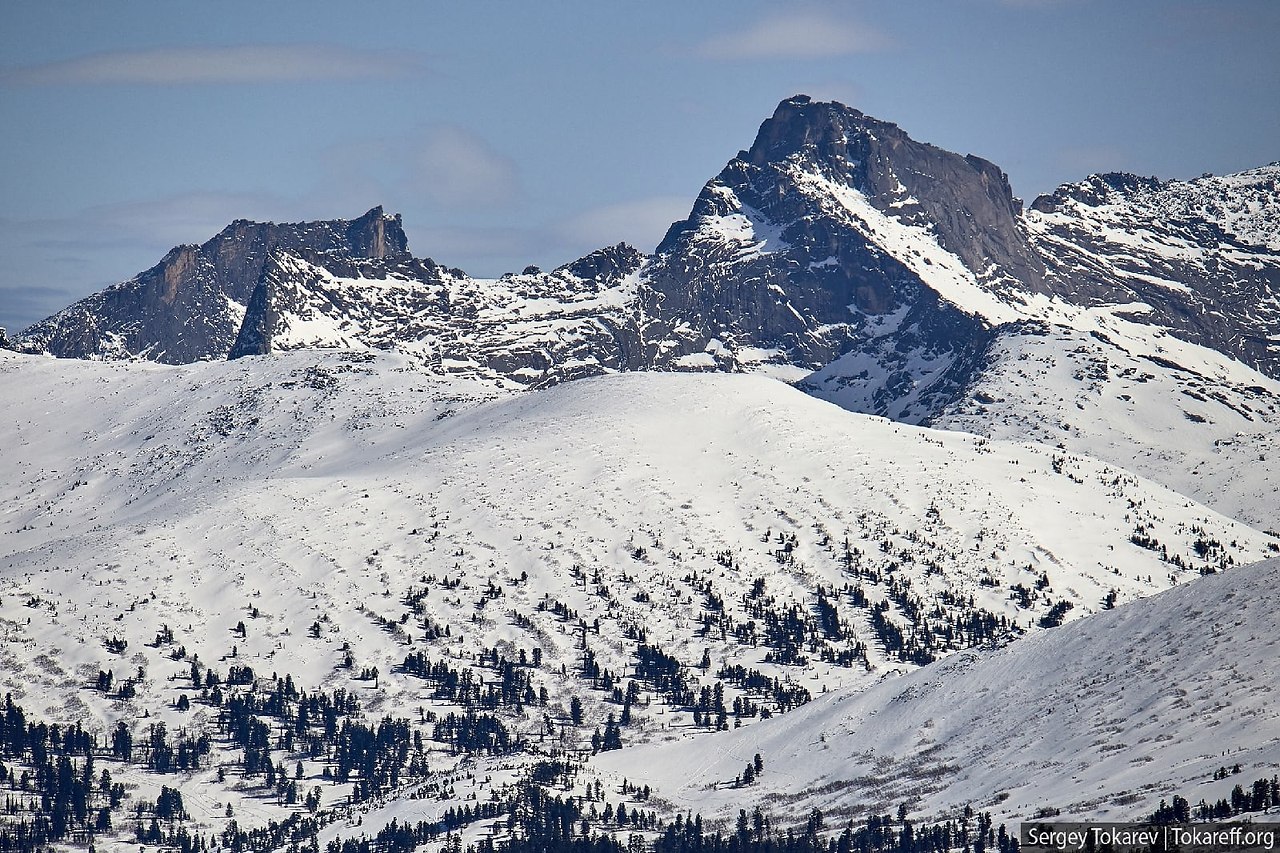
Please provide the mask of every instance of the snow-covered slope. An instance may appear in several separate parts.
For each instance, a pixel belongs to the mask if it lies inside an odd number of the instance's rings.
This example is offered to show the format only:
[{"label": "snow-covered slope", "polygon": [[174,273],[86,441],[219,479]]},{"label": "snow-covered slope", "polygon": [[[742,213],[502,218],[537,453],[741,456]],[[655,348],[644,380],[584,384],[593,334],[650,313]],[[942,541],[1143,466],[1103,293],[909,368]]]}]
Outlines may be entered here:
[{"label": "snow-covered slope", "polygon": [[1275,301],[1280,273],[1275,166],[1237,175],[1186,182],[1161,182],[1129,176],[1099,176],[1041,198],[1021,220],[1047,269],[1036,286],[1010,288],[1005,280],[985,279],[945,248],[935,229],[918,227],[891,211],[881,213],[862,192],[817,178],[833,212],[908,264],[933,291],[978,323],[948,325],[965,344],[927,345],[937,337],[907,313],[867,325],[869,340],[802,380],[799,387],[852,410],[1003,438],[1041,441],[1131,468],[1233,516],[1267,527],[1280,511],[1277,463],[1271,450],[1280,436],[1280,390],[1269,355],[1277,350]]},{"label": "snow-covered slope", "polygon": [[1065,327],[1026,323],[1003,333],[990,348],[986,367],[967,393],[930,420],[934,426],[1009,439],[1027,438],[1127,467],[1227,514],[1264,529],[1280,529],[1280,454],[1280,383],[1206,349],[1185,344],[1170,335],[1124,336],[1116,331],[1147,332],[1145,327],[1124,323],[1085,335]]},{"label": "snow-covered slope", "polygon": [[[618,244],[546,273],[533,269],[487,281],[409,254],[399,220],[376,209],[355,220],[282,225],[236,222],[201,247],[178,247],[156,267],[17,335],[20,348],[84,357],[142,357],[172,362],[315,347],[398,350],[432,373],[480,378],[508,387],[537,387],[590,375],[632,370],[764,371],[850,409],[908,422],[958,426],[988,435],[1044,439],[1121,464],[1186,451],[1205,469],[1216,465],[1224,441],[1262,455],[1275,427],[1276,387],[1236,363],[1275,379],[1280,290],[1279,167],[1273,165],[1230,176],[1171,182],[1109,173],[1064,186],[1024,210],[997,165],[913,140],[901,128],[837,103],[820,103],[799,94],[780,103],[750,146],[729,161],[650,256]],[[1161,431],[1157,447],[1149,430],[1128,425],[1124,411],[1087,405],[1072,414],[1054,404],[1081,394],[1077,376],[1102,362],[1153,378],[1152,388],[1196,385],[1186,390],[1207,398],[1225,376],[1230,409],[1254,413],[1216,421],[1218,428]],[[1246,485],[1219,499],[1231,473],[1193,482],[1162,465],[1141,463],[1140,471],[1235,514],[1253,504],[1261,485]],[[1009,380],[1009,363],[1044,357],[1025,332],[1043,327],[1064,341],[1055,370],[1036,371],[1036,392]],[[1181,417],[1164,403],[1143,406],[1142,420],[1167,423]],[[1255,523],[1280,507],[1266,500],[1247,519]],[[985,415],[984,400],[1003,401],[998,423]],[[1074,434],[1053,438],[1069,420]]]},{"label": "snow-covered slope", "polygon": [[900,374],[886,368],[886,361],[867,351],[848,354],[803,380],[799,387],[855,411],[879,412],[900,420],[1001,438],[1034,440],[1126,467],[1149,477],[1233,517],[1270,529],[1280,508],[1280,462],[1271,450],[1280,438],[1280,383],[1213,349],[1186,342],[1162,327],[1136,322],[1128,315],[1140,306],[1083,308],[1036,296],[1018,307],[1024,319],[996,327],[961,392],[936,394],[933,379],[951,365],[908,357],[895,350],[896,334],[886,335],[883,351],[898,356]]},{"label": "snow-covered slope", "polygon": [[[826,691],[868,685],[890,671],[1098,610],[1109,596],[1123,602],[1269,553],[1271,538],[1117,468],[1048,448],[917,428],[845,411],[768,378],[720,374],[620,374],[512,396],[478,383],[425,376],[403,355],[313,351],[182,367],[67,361],[0,353],[0,391],[13,414],[0,428],[4,493],[0,510],[1,689],[49,722],[77,720],[101,732],[124,720],[141,738],[150,722],[165,721],[171,731],[216,731],[217,712],[189,677],[193,661],[226,674],[232,666],[289,677],[303,689],[351,690],[367,717],[411,715],[438,774],[474,760],[432,740],[435,725],[416,709],[444,714],[461,707],[404,667],[407,654],[496,677],[486,650],[529,655],[532,690],[548,698],[494,709],[531,757],[590,744],[592,731],[618,710],[610,689],[624,673],[639,689],[626,745],[682,737],[716,728],[715,711],[658,686],[638,670],[641,645],[668,655],[693,693],[716,688],[745,726]],[[235,767],[241,752],[224,744],[209,763],[179,776],[185,790],[197,792],[201,826],[219,828],[229,797],[243,825],[278,815],[238,773],[216,782],[216,766]],[[329,805],[352,789],[320,780],[325,760],[280,748],[279,761],[300,762]],[[396,806],[425,820],[443,813],[439,781],[431,800]],[[172,780],[112,767],[146,796]],[[131,696],[94,686],[104,671],[130,684]],[[582,725],[568,723],[573,696],[585,706]],[[477,791],[454,778],[460,799]]]},{"label": "snow-covered slope", "polygon": [[[1061,818],[1127,820],[1152,813],[1159,802],[1179,793],[1193,803],[1229,799],[1232,786],[1271,776],[1280,760],[1280,714],[1273,695],[1280,678],[1280,614],[1276,589],[1280,560],[1273,559],[1189,584],[993,651],[966,651],[901,678],[889,679],[869,690],[829,694],[784,718],[703,741],[662,746],[602,759],[600,765],[707,815],[729,818],[757,803],[799,815],[819,807],[831,822],[892,812],[905,803],[914,819],[956,813],[966,805],[1015,822],[1060,810]],[[744,788],[730,784],[758,752],[766,767],[756,785]]]},{"label": "snow-covered slope", "polygon": [[[755,738],[782,757],[758,795],[768,804],[829,806],[850,790],[888,811],[905,797],[934,812],[974,798],[1010,816],[1033,806],[1130,816],[1170,784],[1192,784],[1205,761],[1164,742],[1209,737],[1172,707],[1169,726],[1148,722],[1143,702],[1085,679],[1083,660],[1100,660],[1163,696],[1163,669],[1132,669],[1143,629],[1185,643],[1219,641],[1171,628],[1179,594],[1092,621],[1078,618],[1192,580],[1205,595],[1237,596],[1229,581],[1197,579],[1277,552],[1279,396],[1276,362],[1276,167],[1182,183],[1104,174],[1021,207],[996,165],[914,141],[898,126],[799,95],[782,102],[749,149],[732,158],[650,256],[619,243],[557,269],[480,279],[409,254],[399,220],[376,208],[357,220],[278,225],[238,221],[202,246],[177,247],[159,265],[22,333],[18,347],[104,361],[73,363],[0,352],[0,483],[0,684],[39,719],[134,731],[153,765],[156,722],[214,751],[195,767],[148,772],[112,747],[113,769],[139,803],[179,776],[200,831],[255,825],[303,808],[260,790],[241,712],[268,719],[280,738],[266,750],[317,789],[325,822],[345,797],[363,803],[371,827],[391,819],[436,821],[460,802],[497,802],[524,771],[544,773],[591,802],[594,750],[678,742],[652,760],[669,809],[730,807],[737,793],[680,781],[741,764]],[[1045,684],[1055,654],[1078,691],[1116,703],[1117,715],[1062,724],[1067,752],[1036,751],[1019,739],[1043,706],[1018,687],[1013,660]],[[351,742],[299,711],[295,688],[323,690],[346,724],[403,716],[403,754],[383,755],[349,779]],[[838,734],[849,713],[874,746],[818,749],[764,719],[834,690],[841,695],[792,718]],[[1258,732],[1272,724],[1247,690],[1238,703],[1254,714],[1238,726],[1229,707],[1184,700],[1268,761]],[[1060,782],[1025,781],[1026,761],[1057,761],[1100,760]],[[955,730],[945,711],[1002,721],[990,731]],[[1118,772],[1105,726],[1135,735],[1113,751],[1134,761]],[[1206,658],[1182,649],[1177,664],[1207,679]],[[885,680],[942,658],[908,682]],[[1011,644],[987,662],[970,650]],[[1253,616],[1220,636],[1252,633]]]}]

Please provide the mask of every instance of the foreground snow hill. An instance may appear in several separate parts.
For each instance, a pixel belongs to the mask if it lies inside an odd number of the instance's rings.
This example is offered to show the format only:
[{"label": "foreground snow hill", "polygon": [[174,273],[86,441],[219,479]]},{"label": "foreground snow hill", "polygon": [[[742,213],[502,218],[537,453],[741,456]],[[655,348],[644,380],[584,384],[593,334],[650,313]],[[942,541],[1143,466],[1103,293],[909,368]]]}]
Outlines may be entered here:
[{"label": "foreground snow hill", "polygon": [[[1179,793],[1193,804],[1230,798],[1232,786],[1273,775],[1280,762],[1280,714],[1273,695],[1280,678],[1280,601],[1277,594],[1280,560],[1272,559],[1189,584],[991,651],[967,651],[865,691],[847,691],[825,696],[788,716],[711,740],[653,747],[601,759],[601,767],[706,815],[730,818],[755,803],[801,816],[816,806],[837,824],[851,815],[890,813],[904,802],[915,819],[956,812],[967,804],[1012,822],[1061,811],[1060,819],[1130,820],[1151,814],[1159,802]],[[754,786],[742,789],[731,784],[758,752],[767,769]],[[1221,767],[1239,771],[1219,779]]]},{"label": "foreground snow hill", "polygon": [[[179,622],[187,648],[209,661],[228,652],[227,631],[251,611],[262,627],[237,642],[239,652],[316,682],[330,677],[347,642],[360,662],[388,673],[403,658],[405,639],[369,628],[407,615],[402,596],[426,575],[461,575],[471,587],[500,585],[517,611],[553,595],[603,626],[599,655],[622,671],[629,660],[621,635],[645,623],[694,662],[709,648],[715,660],[760,664],[766,650],[727,634],[704,637],[705,592],[746,623],[742,592],[761,577],[768,595],[812,609],[817,591],[861,585],[869,602],[837,599],[852,644],[864,644],[870,669],[912,662],[906,653],[888,653],[869,628],[867,606],[883,600],[906,631],[905,593],[954,613],[948,593],[974,597],[959,612],[988,612],[1025,631],[1053,610],[1069,619],[1098,609],[1109,595],[1123,602],[1219,567],[1264,557],[1272,539],[1120,469],[1045,448],[917,428],[843,411],[770,379],[740,375],[622,374],[512,398],[473,383],[426,378],[395,358],[295,352],[287,357],[174,367],[5,357],[2,383],[14,417],[4,424],[4,522],[4,610],[17,634],[51,644],[58,667],[8,653],[4,685],[23,691],[43,682],[65,694],[64,670],[90,673],[114,661],[100,644],[116,636],[143,650],[166,622]],[[470,602],[460,596],[430,600],[432,618],[485,642],[563,634],[543,651],[573,661],[575,636],[544,612],[526,630],[474,622]],[[801,676],[812,692],[859,679],[858,672],[814,660],[809,667],[772,667],[786,677]],[[126,656],[164,671],[185,667],[147,649]],[[31,601],[45,602],[50,621],[26,623]],[[391,680],[380,691],[390,698],[416,687]],[[334,627],[317,639],[307,630],[319,616]]]}]

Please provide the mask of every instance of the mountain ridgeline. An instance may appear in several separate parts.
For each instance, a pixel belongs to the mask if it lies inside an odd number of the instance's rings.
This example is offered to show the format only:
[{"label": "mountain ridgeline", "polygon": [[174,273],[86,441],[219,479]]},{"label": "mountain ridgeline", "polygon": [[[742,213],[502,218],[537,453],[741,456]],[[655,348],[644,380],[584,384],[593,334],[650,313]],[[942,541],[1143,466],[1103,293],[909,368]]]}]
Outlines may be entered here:
[{"label": "mountain ridgeline", "polygon": [[411,253],[398,215],[293,224],[235,222],[203,245],[175,247],[159,264],[0,343],[1,447],[3,568],[0,572],[0,851],[49,848],[223,850],[653,853],[1017,853],[1003,822],[1056,815],[1113,820],[1244,816],[1280,805],[1274,706],[1276,613],[1280,499],[1280,165],[1186,182],[1101,174],[1022,206],[997,165],[912,140],[902,129],[843,106],[798,96],[784,101],[649,254],[618,243],[560,267],[482,279]]},{"label": "mountain ridgeline", "polygon": [[1093,333],[1079,319],[1099,313],[1214,350],[1273,378],[1280,377],[1280,261],[1279,166],[1185,182],[1106,174],[1060,188],[1024,210],[999,167],[974,155],[963,156],[911,139],[901,128],[842,105],[796,96],[782,102],[754,140],[703,188],[688,218],[673,224],[652,255],[619,243],[547,273],[534,268],[488,281],[410,254],[400,220],[376,208],[356,219],[290,224],[235,222],[201,246],[178,246],[153,268],[63,310],[15,336],[18,349],[76,358],[144,358],[174,364],[308,347],[396,349],[415,356],[425,370],[485,378],[507,387],[537,387],[599,373],[638,370],[767,370],[855,410],[926,424],[973,397],[999,339],[1058,327]]}]

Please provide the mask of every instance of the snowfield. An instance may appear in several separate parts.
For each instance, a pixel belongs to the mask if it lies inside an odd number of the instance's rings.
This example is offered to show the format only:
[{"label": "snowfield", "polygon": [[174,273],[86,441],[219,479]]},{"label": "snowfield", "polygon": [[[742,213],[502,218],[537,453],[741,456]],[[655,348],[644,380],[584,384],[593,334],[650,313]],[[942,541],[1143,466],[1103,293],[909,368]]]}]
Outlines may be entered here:
[{"label": "snowfield", "polygon": [[200,246],[177,246],[157,265],[22,332],[0,354],[0,848],[241,850],[644,853],[943,849],[1011,852],[989,822],[1052,816],[1136,821],[1169,801],[1200,816],[1255,817],[1280,806],[1276,574],[1280,567],[1279,165],[1194,182],[1098,174],[1022,206],[996,164],[913,141],[896,125],[801,95],[785,100],[648,255],[620,242],[560,267],[482,279],[410,254],[400,218],[375,207],[357,219],[275,224],[237,220]]},{"label": "snowfield", "polygon": [[[823,697],[783,718],[712,739],[647,748],[602,758],[599,765],[704,814],[730,818],[757,803],[800,815],[817,806],[833,821],[893,811],[904,802],[916,817],[955,814],[966,805],[991,812],[995,820],[1026,820],[1060,809],[1060,820],[1133,820],[1176,794],[1213,803],[1243,781],[1273,775],[1280,762],[1280,712],[1274,698],[1280,679],[1280,610],[1275,599],[1280,560],[1272,559],[1190,584],[992,651],[967,651],[864,691],[843,691]],[[757,788],[732,787],[731,782],[759,752],[766,768]],[[1216,780],[1215,772],[1238,765],[1241,770]]]},{"label": "snowfield", "polygon": [[[1021,694],[1017,649],[1077,680],[1126,655],[1125,631],[1159,632],[1129,603],[1174,585],[1213,590],[1277,548],[1274,538],[1120,468],[1049,447],[915,427],[846,411],[768,377],[729,374],[618,374],[515,395],[475,381],[426,376],[402,355],[309,351],[177,367],[131,362],[100,363],[0,354],[0,390],[12,414],[0,427],[4,496],[0,508],[0,689],[51,723],[76,720],[101,733],[123,720],[141,739],[156,721],[177,732],[218,734],[218,712],[188,680],[192,662],[217,670],[249,665],[260,680],[288,675],[301,689],[349,690],[366,718],[407,717],[431,745],[431,714],[460,710],[401,666],[412,652],[488,674],[481,650],[534,655],[533,682],[548,700],[502,713],[524,751],[507,759],[463,755],[438,744],[427,751],[435,776],[426,799],[391,798],[329,826],[326,838],[372,830],[389,819],[438,820],[446,808],[516,778],[530,760],[590,747],[591,733],[620,710],[583,661],[640,684],[634,719],[603,769],[637,779],[644,767],[673,808],[729,809],[738,793],[703,789],[760,744],[772,769],[759,791],[797,792],[828,805],[822,786],[899,766],[926,810],[1017,791],[1001,808],[1112,803],[1122,792],[1191,779],[1210,759],[1198,733],[1174,763],[1136,759],[1169,740],[1131,706],[1080,720],[1122,719],[1126,752],[1102,770],[1010,781],[1038,752],[1014,748],[1049,711],[1044,690]],[[118,766],[134,797],[154,798],[160,784],[182,784],[196,829],[222,830],[228,802],[242,827],[283,813],[238,771],[241,751],[220,737],[208,764],[174,778]],[[736,713],[720,733],[636,674],[638,647],[647,641],[678,661],[693,685],[781,712],[793,701],[737,683],[727,668],[760,671],[789,696],[829,697],[769,721]],[[883,733],[845,709],[886,720],[873,703],[906,690],[946,696],[947,716],[930,704]],[[281,751],[276,755],[322,791],[324,807],[341,807],[351,789],[321,778],[326,761]],[[1270,717],[1261,708],[1237,726],[1235,709],[1213,717],[1251,751]],[[963,671],[982,660],[966,647],[1014,642],[969,683]],[[1201,643],[1178,647],[1204,671],[1221,658]],[[94,688],[103,671],[133,684],[132,698]],[[1002,729],[984,724],[1004,696],[1019,697]],[[979,746],[1003,744],[990,762],[1008,773],[982,775]],[[1055,720],[1050,727],[1088,754],[1088,737]],[[1092,625],[1104,625],[1106,657],[1082,641]],[[774,620],[789,614],[799,641],[792,647]],[[1135,769],[1094,793],[1121,760]],[[1108,601],[1125,605],[1099,620],[1082,618]],[[567,723],[572,697],[584,703],[583,724]],[[1043,631],[1052,614],[1080,628]],[[637,747],[667,742],[671,751],[635,754]],[[924,759],[954,741],[953,759]],[[857,750],[837,748],[852,730]],[[935,656],[943,662],[901,679]],[[1198,576],[1226,568],[1226,581]]]}]

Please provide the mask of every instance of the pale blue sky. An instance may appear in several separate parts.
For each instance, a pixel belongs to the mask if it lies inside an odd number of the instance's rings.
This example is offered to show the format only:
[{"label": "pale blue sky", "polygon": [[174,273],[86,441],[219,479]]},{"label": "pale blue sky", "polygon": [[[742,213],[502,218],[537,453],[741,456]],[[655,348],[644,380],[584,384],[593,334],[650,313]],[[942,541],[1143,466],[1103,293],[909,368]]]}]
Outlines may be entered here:
[{"label": "pale blue sky", "polygon": [[797,92],[835,99],[900,125],[915,138],[996,161],[1025,199],[1096,171],[1121,170],[1173,178],[1236,171],[1280,159],[1280,3],[1267,0],[1196,2],[1137,0],[960,0],[861,2],[503,2],[58,2],[4,3],[0,18],[0,322],[13,332],[80,297],[150,267],[174,244],[205,241],[233,218],[291,220],[355,217],[377,203],[403,215],[412,251],[478,275],[497,275],[532,263],[551,268],[618,239],[651,251],[668,223],[686,214],[701,185],[750,141],[778,101]]}]

